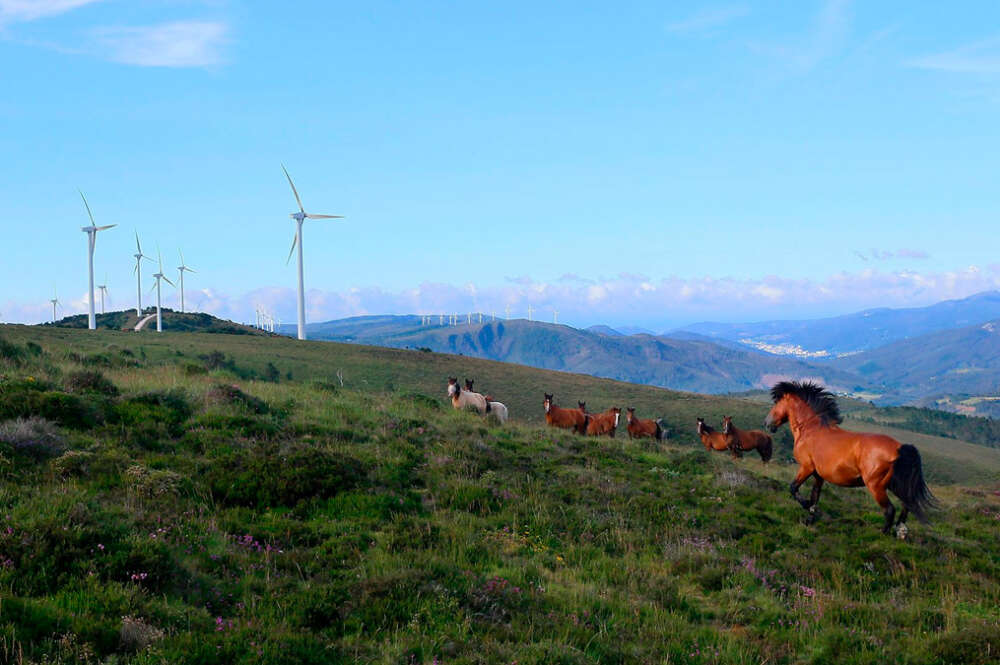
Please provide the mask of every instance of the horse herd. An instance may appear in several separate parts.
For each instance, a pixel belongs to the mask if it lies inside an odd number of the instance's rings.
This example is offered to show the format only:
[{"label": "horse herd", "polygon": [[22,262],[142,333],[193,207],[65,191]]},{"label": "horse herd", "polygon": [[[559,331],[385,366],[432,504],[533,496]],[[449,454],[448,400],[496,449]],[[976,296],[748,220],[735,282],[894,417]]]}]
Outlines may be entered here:
[{"label": "horse herd", "polygon": [[[914,446],[902,443],[886,435],[850,431],[840,427],[842,420],[835,396],[822,386],[811,382],[781,381],[771,389],[772,406],[764,421],[764,427],[772,433],[788,422],[794,440],[793,455],[799,468],[789,487],[790,494],[808,513],[807,524],[814,523],[821,490],[825,482],[846,487],[865,487],[884,512],[883,534],[894,528],[901,539],[906,533],[906,519],[911,512],[925,522],[927,511],[937,504],[924,479],[920,454]],[[577,408],[565,408],[555,405],[553,395],[545,393],[543,405],[548,426],[564,428],[582,435],[614,437],[620,422],[621,408],[614,407],[602,413],[588,413],[585,402],[579,402]],[[737,429],[730,417],[724,417],[721,432],[711,427],[701,418],[697,418],[697,432],[707,450],[729,450],[735,458],[747,451],[756,450],[765,464],[773,455],[773,443],[770,436],[762,431]],[[502,422],[507,422],[507,406],[473,390],[473,382],[467,379],[464,391],[456,378],[449,378],[448,393],[456,409],[473,408],[483,416],[492,413]],[[662,421],[637,419],[633,408],[627,408],[627,428],[630,438],[647,437],[662,441],[667,434]],[[797,490],[811,477],[813,484],[809,499],[800,498]],[[902,510],[896,519],[896,510],[887,493],[891,492],[902,502]]]}]

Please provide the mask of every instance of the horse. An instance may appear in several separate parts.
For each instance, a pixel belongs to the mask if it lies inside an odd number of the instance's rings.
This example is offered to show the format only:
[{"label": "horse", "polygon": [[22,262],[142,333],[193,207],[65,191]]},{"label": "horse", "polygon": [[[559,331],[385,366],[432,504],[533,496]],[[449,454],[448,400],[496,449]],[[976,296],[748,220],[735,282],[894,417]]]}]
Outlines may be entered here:
[{"label": "horse", "polygon": [[581,434],[585,434],[590,417],[584,413],[579,409],[567,409],[556,406],[553,400],[554,396],[551,394],[545,394],[543,404],[546,422],[550,426],[571,429],[576,433]]},{"label": "horse", "polygon": [[474,381],[475,380],[469,380],[467,377],[465,380],[465,390],[469,392],[475,392],[473,387]]},{"label": "horse", "polygon": [[[839,427],[842,420],[836,400],[824,387],[812,382],[783,381],[771,389],[772,406],[763,425],[773,433],[787,421],[794,436],[794,456],[800,467],[789,488],[793,498],[809,513],[806,523],[814,523],[821,489],[825,481],[847,487],[865,487],[884,512],[883,533],[888,534],[893,526],[895,508],[888,496],[889,490],[901,500],[903,507],[895,526],[900,538],[906,533],[905,520],[912,511],[921,522],[926,522],[928,509],[937,504],[924,479],[921,458],[917,448],[881,434],[853,432]],[[809,500],[799,498],[798,489],[810,476],[815,479]]]},{"label": "horse", "polygon": [[773,446],[772,438],[765,433],[758,430],[742,430],[733,425],[731,416],[724,416],[722,431],[726,438],[730,449],[735,453],[753,450],[757,450],[763,463],[766,463],[772,458]]},{"label": "horse", "polygon": [[653,420],[635,418],[635,407],[627,407],[627,429],[630,439],[636,438],[649,437],[653,438],[658,441],[664,439],[664,432],[661,419]]},{"label": "horse", "polygon": [[487,414],[487,401],[481,394],[462,390],[461,386],[459,385],[457,377],[449,377],[448,382],[448,395],[451,399],[454,408],[460,410],[473,408],[481,415]]},{"label": "horse", "polygon": [[710,450],[721,451],[730,449],[734,457],[739,456],[735,450],[731,450],[724,434],[716,430],[704,422],[704,419],[699,417],[697,420],[697,432],[706,450]]},{"label": "horse", "polygon": [[508,409],[503,403],[494,400],[492,396],[486,394],[485,398],[487,405],[487,412],[492,414],[496,417],[500,424],[506,423],[508,419]]},{"label": "horse", "polygon": [[586,435],[597,436],[608,434],[611,438],[615,438],[615,432],[620,420],[621,409],[618,407],[613,407],[608,410],[599,414],[589,415],[589,421],[586,427]]}]

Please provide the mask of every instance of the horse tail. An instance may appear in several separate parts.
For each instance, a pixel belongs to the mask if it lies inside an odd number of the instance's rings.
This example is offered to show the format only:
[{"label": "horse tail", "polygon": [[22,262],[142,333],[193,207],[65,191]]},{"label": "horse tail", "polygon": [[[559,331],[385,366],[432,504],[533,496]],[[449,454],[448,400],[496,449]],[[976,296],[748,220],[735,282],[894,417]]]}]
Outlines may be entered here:
[{"label": "horse tail", "polygon": [[764,435],[762,439],[758,444],[757,448],[763,463],[768,463],[772,457],[773,451],[773,441],[770,436]]},{"label": "horse tail", "polygon": [[654,421],[656,426],[656,440],[661,441],[664,439],[665,430],[663,424],[663,418],[658,418]]},{"label": "horse tail", "polygon": [[899,449],[897,458],[893,463],[892,474],[889,480],[889,489],[901,500],[905,507],[915,515],[922,523],[927,521],[927,510],[936,506],[936,500],[927,486],[923,475],[921,458],[917,448],[909,444],[902,444]]},{"label": "horse tail", "polygon": [[583,435],[587,434],[592,419],[590,414],[584,414],[584,418],[583,423],[579,428],[578,433]]}]

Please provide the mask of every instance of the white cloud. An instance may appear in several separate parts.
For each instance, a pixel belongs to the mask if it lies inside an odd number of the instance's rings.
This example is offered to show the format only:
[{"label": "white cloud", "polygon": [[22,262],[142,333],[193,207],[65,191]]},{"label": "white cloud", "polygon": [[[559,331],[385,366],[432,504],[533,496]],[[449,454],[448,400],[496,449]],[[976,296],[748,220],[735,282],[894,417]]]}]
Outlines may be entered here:
[{"label": "white cloud", "polygon": [[1000,73],[1000,36],[963,46],[949,51],[924,56],[912,59],[906,63],[912,67],[930,70],[959,73],[984,74],[995,74]]},{"label": "white cloud", "polygon": [[700,32],[720,27],[749,14],[749,9],[741,4],[703,9],[684,19],[667,25],[667,31],[678,33],[685,33]]},{"label": "white cloud", "polygon": [[893,259],[916,259],[921,260],[930,258],[929,254],[922,250],[909,248],[905,248],[897,250],[885,250],[873,248],[867,252],[855,250],[852,252],[856,257],[865,262],[874,261],[885,261]]},{"label": "white cloud", "polygon": [[100,0],[0,0],[0,25],[7,23],[31,21],[50,16],[61,14],[86,5],[95,3]]},{"label": "white cloud", "polygon": [[97,29],[93,33],[102,57],[112,61],[131,65],[161,67],[206,67],[221,64],[224,60],[222,50],[227,41],[228,27],[224,22],[191,20],[171,22],[147,26],[119,27],[109,27]]}]

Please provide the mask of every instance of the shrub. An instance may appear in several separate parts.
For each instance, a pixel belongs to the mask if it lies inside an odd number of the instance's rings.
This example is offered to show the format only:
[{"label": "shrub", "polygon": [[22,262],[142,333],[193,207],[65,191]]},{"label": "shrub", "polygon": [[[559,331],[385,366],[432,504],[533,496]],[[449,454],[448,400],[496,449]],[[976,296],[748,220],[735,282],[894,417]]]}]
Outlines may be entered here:
[{"label": "shrub", "polygon": [[[141,435],[149,434],[151,430],[164,431],[173,436],[179,436],[182,432],[182,426],[192,413],[192,409],[183,390],[176,390],[147,392],[124,400],[115,407],[116,422],[135,430]],[[163,427],[156,427],[159,423]]]},{"label": "shrub", "polygon": [[244,392],[234,385],[224,384],[216,384],[206,392],[206,401],[212,405],[237,405],[255,414],[267,414],[270,409],[265,401]]},{"label": "shrub", "polygon": [[59,454],[64,448],[64,440],[54,423],[39,417],[32,416],[27,418],[18,418],[0,423],[0,441],[9,445],[16,451],[37,456],[47,456]]},{"label": "shrub", "polygon": [[120,393],[117,387],[99,371],[91,370],[71,372],[66,379],[66,387],[70,392],[81,393],[94,393],[112,396],[116,396]]},{"label": "shrub", "polygon": [[82,476],[86,475],[94,458],[94,454],[87,451],[72,450],[64,453],[58,457],[52,460],[51,465],[54,472],[63,477],[78,476]]},{"label": "shrub", "polygon": [[165,495],[175,495],[179,493],[184,477],[177,473],[167,470],[152,470],[140,465],[132,465],[125,472],[126,482],[130,491],[136,494],[146,497],[155,497]]},{"label": "shrub", "polygon": [[329,498],[342,491],[356,487],[365,479],[365,472],[361,463],[354,458],[317,448],[297,446],[281,451],[274,446],[256,447],[249,452],[231,453],[216,460],[207,473],[207,481],[216,498],[226,504],[262,508],[278,505],[292,507],[303,501]]},{"label": "shrub", "polygon": [[103,414],[97,403],[90,399],[57,391],[43,390],[39,391],[23,382],[17,385],[5,385],[0,392],[0,419],[39,417],[54,421],[63,426],[78,429],[84,429],[92,427],[103,418]]},{"label": "shrub", "polygon": [[163,630],[147,623],[141,619],[128,616],[123,616],[120,634],[121,647],[127,651],[138,651],[144,649],[163,638],[165,634]]},{"label": "shrub", "polygon": [[0,338],[0,360],[6,361],[10,366],[19,367],[22,363],[25,356],[25,350],[1,337]]},{"label": "shrub", "polygon": [[181,365],[182,372],[187,376],[198,376],[207,374],[208,370],[202,365],[190,362],[186,362]]}]

